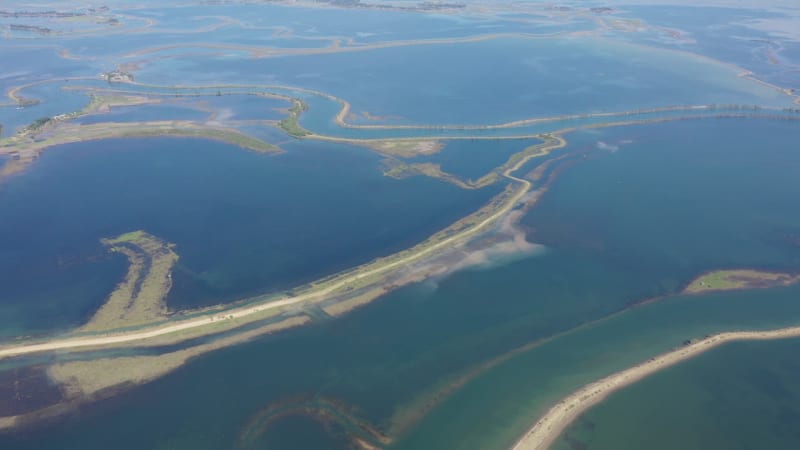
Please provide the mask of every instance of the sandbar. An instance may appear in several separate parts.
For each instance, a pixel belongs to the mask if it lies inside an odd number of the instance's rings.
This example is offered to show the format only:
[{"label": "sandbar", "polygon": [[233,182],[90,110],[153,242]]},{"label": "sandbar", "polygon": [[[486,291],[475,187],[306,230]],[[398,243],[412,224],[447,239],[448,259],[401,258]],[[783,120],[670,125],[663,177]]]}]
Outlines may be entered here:
[{"label": "sandbar", "polygon": [[683,293],[688,294],[698,294],[725,291],[751,289],[766,288],[782,286],[786,286],[800,281],[800,275],[795,275],[787,273],[764,271],[748,269],[737,269],[733,270],[721,270],[709,272],[702,275],[694,280],[684,289]]},{"label": "sandbar", "polygon": [[567,427],[583,413],[606,398],[612,393],[670,366],[692,358],[720,345],[735,341],[782,339],[800,337],[800,326],[766,331],[736,331],[722,333],[701,339],[650,359],[643,363],[616,373],[585,386],[564,398],[551,408],[512,446],[510,450],[546,450],[551,446]]}]

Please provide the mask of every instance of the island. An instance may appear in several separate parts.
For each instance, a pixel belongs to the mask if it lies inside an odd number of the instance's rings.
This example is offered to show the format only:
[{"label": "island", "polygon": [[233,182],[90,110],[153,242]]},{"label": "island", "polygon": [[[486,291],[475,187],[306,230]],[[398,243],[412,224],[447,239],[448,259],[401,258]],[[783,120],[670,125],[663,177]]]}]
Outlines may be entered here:
[{"label": "island", "polygon": [[722,270],[709,272],[700,276],[694,280],[684,289],[684,293],[689,294],[699,294],[713,292],[738,290],[767,288],[790,285],[800,281],[800,275],[777,272],[773,272],[748,269],[738,269],[734,270]]}]

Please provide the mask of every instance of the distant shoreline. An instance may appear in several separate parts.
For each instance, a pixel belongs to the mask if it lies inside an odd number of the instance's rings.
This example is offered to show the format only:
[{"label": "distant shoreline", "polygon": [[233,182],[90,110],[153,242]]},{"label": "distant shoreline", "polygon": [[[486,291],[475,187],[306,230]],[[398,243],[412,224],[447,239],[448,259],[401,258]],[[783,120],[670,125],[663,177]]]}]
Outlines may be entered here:
[{"label": "distant shoreline", "polygon": [[623,370],[584,386],[561,400],[536,421],[532,427],[512,446],[510,450],[546,450],[559,438],[566,428],[582,414],[605,399],[611,394],[623,388],[639,381],[659,371],[697,356],[721,345],[736,341],[770,340],[800,337],[800,326],[766,331],[743,331],[725,332],[710,336],[650,359],[643,363]]}]

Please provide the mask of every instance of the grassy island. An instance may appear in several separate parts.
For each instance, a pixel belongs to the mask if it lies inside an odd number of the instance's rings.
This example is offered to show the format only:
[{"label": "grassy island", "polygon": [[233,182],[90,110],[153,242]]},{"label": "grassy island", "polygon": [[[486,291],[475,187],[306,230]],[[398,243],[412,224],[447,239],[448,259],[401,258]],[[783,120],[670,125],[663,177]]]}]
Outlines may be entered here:
[{"label": "grassy island", "polygon": [[793,275],[785,273],[743,269],[737,270],[722,270],[710,272],[702,275],[694,280],[685,288],[684,293],[689,294],[700,294],[710,292],[765,288],[789,285],[800,281],[800,275]]},{"label": "grassy island", "polygon": [[384,175],[396,179],[402,179],[418,175],[422,175],[441,180],[459,187],[463,189],[479,189],[493,184],[500,179],[496,173],[492,172],[476,180],[464,180],[452,174],[442,171],[441,165],[433,163],[416,163],[408,164],[392,161],[388,170],[384,172]]},{"label": "grassy island", "polygon": [[301,114],[309,108],[306,103],[299,99],[294,98],[292,101],[293,105],[288,111],[288,116],[279,122],[279,127],[292,136],[296,138],[301,138],[311,134],[312,133],[305,129],[299,124],[299,119]]},{"label": "grassy island", "polygon": [[82,329],[84,331],[103,331],[155,322],[166,318],[167,309],[165,299],[172,285],[172,269],[179,257],[173,250],[173,245],[143,231],[135,231],[110,239],[103,239],[102,242],[113,252],[124,254],[130,263],[128,271],[124,279],[111,294],[105,303]]}]

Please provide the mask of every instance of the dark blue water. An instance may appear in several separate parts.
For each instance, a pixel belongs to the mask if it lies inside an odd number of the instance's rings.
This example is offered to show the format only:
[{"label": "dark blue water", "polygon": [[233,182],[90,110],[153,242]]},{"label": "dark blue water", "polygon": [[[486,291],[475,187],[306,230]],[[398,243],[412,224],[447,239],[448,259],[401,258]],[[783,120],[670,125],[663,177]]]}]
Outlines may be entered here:
[{"label": "dark blue water", "polygon": [[[0,208],[7,214],[0,223],[2,297],[4,333],[19,334],[19,327],[43,330],[71,325],[97,307],[121,277],[122,262],[112,263],[98,240],[141,228],[174,244],[181,258],[175,270],[174,285],[167,303],[178,309],[235,299],[247,295],[289,288],[413,245],[482,205],[497,189],[467,191],[427,178],[400,181],[382,177],[379,157],[361,149],[322,143],[288,143],[284,155],[255,154],[226,144],[199,140],[164,139],[114,140],[67,145],[48,150],[28,171],[7,181],[0,190]],[[35,319],[47,305],[56,305],[46,322]]]}]

